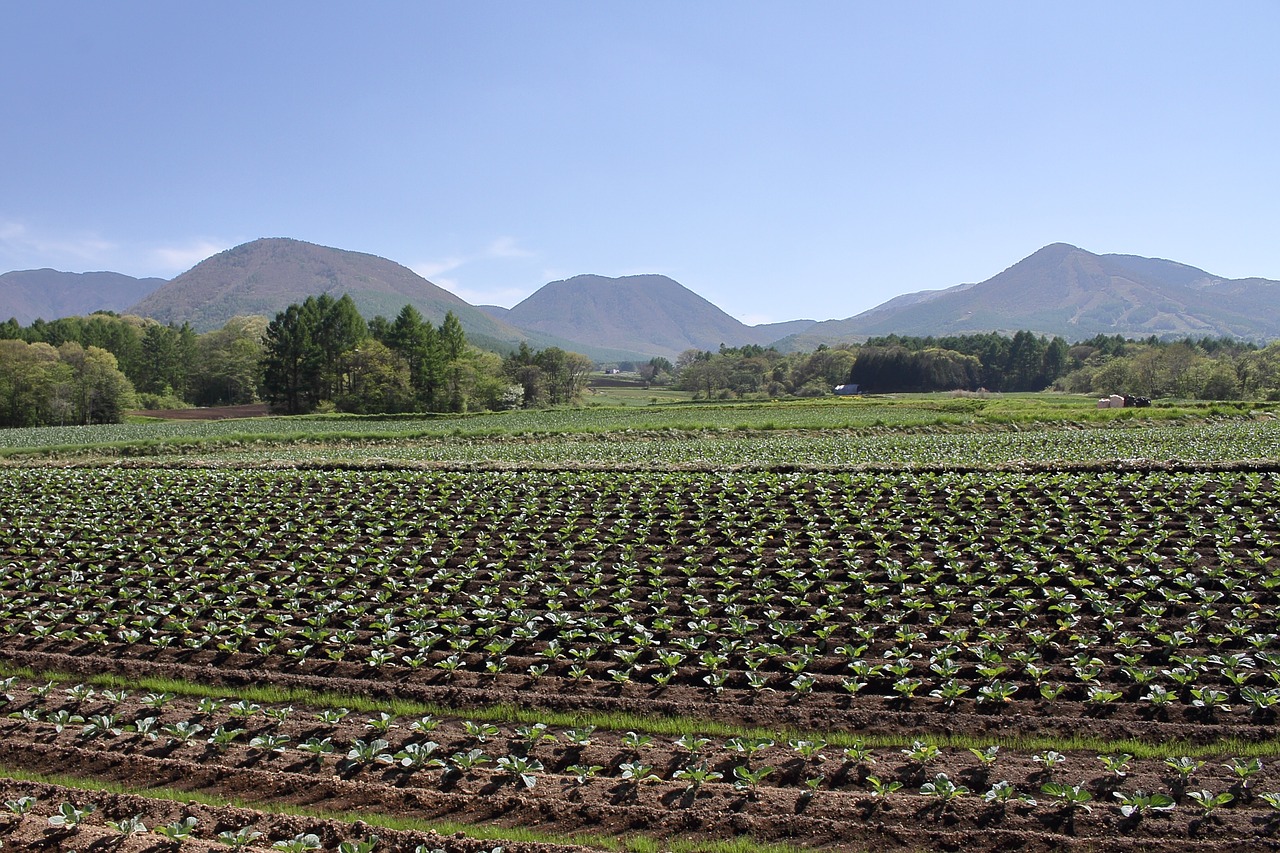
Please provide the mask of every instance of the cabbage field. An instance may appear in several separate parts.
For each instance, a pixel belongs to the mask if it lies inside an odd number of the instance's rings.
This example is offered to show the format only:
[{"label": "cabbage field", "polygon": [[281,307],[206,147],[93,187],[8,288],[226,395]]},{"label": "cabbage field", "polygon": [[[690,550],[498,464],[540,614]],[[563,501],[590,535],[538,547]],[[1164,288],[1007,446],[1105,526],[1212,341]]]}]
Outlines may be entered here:
[{"label": "cabbage field", "polygon": [[[1280,846],[1280,472],[1271,420],[1236,418],[924,433],[905,426],[835,430],[566,434],[479,441],[475,458],[429,459],[425,438],[348,449],[324,443],[275,451],[239,447],[155,460],[28,460],[0,472],[0,841],[15,849],[485,851],[615,850],[1270,849]],[[820,461],[860,438],[876,452]],[[520,465],[520,444],[564,449]]]}]

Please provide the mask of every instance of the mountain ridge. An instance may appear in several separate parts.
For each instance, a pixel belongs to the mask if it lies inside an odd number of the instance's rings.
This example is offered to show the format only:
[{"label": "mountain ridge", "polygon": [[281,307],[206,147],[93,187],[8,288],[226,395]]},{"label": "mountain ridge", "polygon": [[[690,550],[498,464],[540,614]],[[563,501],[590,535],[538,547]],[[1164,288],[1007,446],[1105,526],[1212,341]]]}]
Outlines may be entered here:
[{"label": "mountain ridge", "polygon": [[1067,243],[1051,243],[983,282],[902,295],[849,318],[825,321],[786,341],[785,348],[811,348],[818,343],[852,342],[889,334],[931,336],[1025,330],[1080,341],[1100,334],[1133,337],[1223,336],[1259,340],[1280,339],[1280,282],[1259,278],[1230,280],[1180,262],[1134,255],[1097,255]]},{"label": "mountain ridge", "polygon": [[[290,238],[273,237],[256,239],[208,257],[130,307],[128,311],[166,322],[190,322],[197,332],[219,327],[234,316],[249,314],[273,315],[308,296],[349,294],[365,318],[381,315],[392,320],[406,304],[411,304],[436,325],[452,310],[473,343],[496,351],[510,351],[525,341],[536,347],[557,346],[572,348],[573,342],[551,336],[530,334],[470,304],[397,262],[372,254],[324,246]],[[602,361],[637,357],[641,354],[601,346],[583,354]]]},{"label": "mountain ridge", "polygon": [[100,271],[77,273],[42,268],[7,272],[0,276],[0,321],[13,318],[23,325],[28,325],[37,319],[50,320],[102,311],[120,312],[166,283],[162,278],[137,278],[116,272]]},{"label": "mountain ridge", "polygon": [[1280,340],[1280,282],[1263,278],[1227,279],[1177,261],[1124,254],[1097,255],[1067,243],[1051,243],[984,281],[898,295],[857,315],[837,320],[795,320],[749,327],[674,279],[660,275],[610,277],[587,274],[547,283],[514,307],[474,306],[394,261],[374,255],[322,246],[290,238],[262,238],[210,256],[170,281],[134,278],[111,272],[66,273],[47,269],[0,274],[0,318],[12,316],[22,324],[106,310],[137,313],[165,322],[190,322],[198,331],[218,327],[232,316],[255,313],[269,316],[311,295],[349,293],[365,316],[393,316],[410,303],[435,323],[454,310],[475,343],[504,353],[524,342],[536,348],[551,346],[577,351],[603,362],[645,360],[656,355],[673,359],[686,349],[711,350],[753,344],[803,351],[892,333],[923,336],[1024,330],[1080,341],[1101,334],[1135,337],[1229,336],[1257,340]]}]

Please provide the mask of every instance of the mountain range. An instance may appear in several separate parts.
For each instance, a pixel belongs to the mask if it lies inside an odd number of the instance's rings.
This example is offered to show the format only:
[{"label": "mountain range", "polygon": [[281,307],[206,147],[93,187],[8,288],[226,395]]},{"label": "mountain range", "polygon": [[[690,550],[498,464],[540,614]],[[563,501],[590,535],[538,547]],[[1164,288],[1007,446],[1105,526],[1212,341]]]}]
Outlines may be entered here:
[{"label": "mountain range", "polygon": [[215,254],[170,281],[133,278],[112,272],[66,273],[48,269],[0,274],[0,318],[12,316],[21,323],[107,310],[191,324],[198,332],[219,327],[236,314],[273,314],[311,295],[349,293],[364,315],[393,317],[407,303],[437,324],[451,310],[475,343],[505,352],[525,341],[532,347],[560,346],[603,362],[677,356],[686,349],[715,350],[720,346],[773,345],[785,350],[811,350],[820,345],[860,341],[879,334],[938,335],[1027,330],[1077,341],[1101,334],[1140,337],[1230,336],[1256,340],[1280,339],[1280,282],[1258,278],[1231,280],[1173,261],[1118,254],[1097,255],[1064,243],[1048,245],[986,281],[902,295],[847,319],[747,326],[676,281],[656,274],[611,278],[588,274],[548,283],[513,308],[472,305],[399,264],[377,256],[284,238],[264,238]]},{"label": "mountain range", "polygon": [[892,333],[935,336],[995,331],[1011,334],[1024,329],[1077,342],[1100,334],[1133,337],[1235,337],[1253,340],[1280,339],[1280,282],[1258,278],[1228,280],[1197,268],[1167,260],[1119,254],[1097,255],[1063,242],[1043,248],[984,282],[902,295],[851,318],[819,322],[784,343],[787,348],[806,350],[824,343],[863,339]]},{"label": "mountain range", "polygon": [[62,317],[82,315],[102,310],[122,312],[165,283],[161,278],[137,278],[113,272],[71,273],[46,268],[42,269],[7,272],[0,276],[0,319],[14,318],[24,326],[39,318],[50,320]]}]

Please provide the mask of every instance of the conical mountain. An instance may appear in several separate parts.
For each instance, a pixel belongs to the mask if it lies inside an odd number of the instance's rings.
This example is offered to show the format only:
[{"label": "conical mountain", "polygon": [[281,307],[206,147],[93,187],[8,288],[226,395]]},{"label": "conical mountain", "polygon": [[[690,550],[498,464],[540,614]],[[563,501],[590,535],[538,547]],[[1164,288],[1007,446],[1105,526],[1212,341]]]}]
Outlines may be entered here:
[{"label": "conical mountain", "polygon": [[135,304],[130,312],[168,322],[188,322],[199,331],[217,328],[234,316],[253,314],[272,316],[290,304],[303,302],[308,296],[349,294],[363,315],[370,317],[379,314],[392,319],[406,304],[412,304],[428,319],[438,324],[450,310],[456,314],[469,335],[512,343],[525,338],[518,330],[488,315],[398,263],[374,255],[321,246],[290,238],[266,238],[245,243],[206,259]]},{"label": "conical mountain", "polygon": [[674,358],[687,349],[715,350],[721,345],[766,344],[781,336],[776,328],[747,326],[681,284],[663,275],[637,275],[613,278],[596,275],[581,275],[547,284],[503,315],[505,320],[523,329],[592,344]]}]

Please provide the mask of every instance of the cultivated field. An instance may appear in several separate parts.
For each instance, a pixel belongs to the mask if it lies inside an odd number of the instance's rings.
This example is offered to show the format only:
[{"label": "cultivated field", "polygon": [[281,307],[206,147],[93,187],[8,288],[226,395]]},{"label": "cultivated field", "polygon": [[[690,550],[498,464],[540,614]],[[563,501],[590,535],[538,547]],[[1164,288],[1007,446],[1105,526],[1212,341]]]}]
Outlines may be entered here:
[{"label": "cultivated field", "polygon": [[631,422],[632,413],[584,413],[582,424],[486,434],[389,434],[383,421],[364,436],[274,438],[246,446],[246,424],[225,444],[144,437],[85,451],[19,454],[0,476],[0,803],[0,839],[14,849],[491,851],[580,846],[645,851],[832,847],[853,850],[1014,849],[1253,850],[1280,847],[1280,626],[1280,464],[1273,418],[1247,409],[1118,422],[1075,417],[1067,404],[1034,400],[986,419],[972,401],[939,399],[854,408],[800,407],[780,418],[773,404],[739,410],[741,423],[709,427],[706,409],[648,415],[691,427],[601,427],[590,418]]}]

